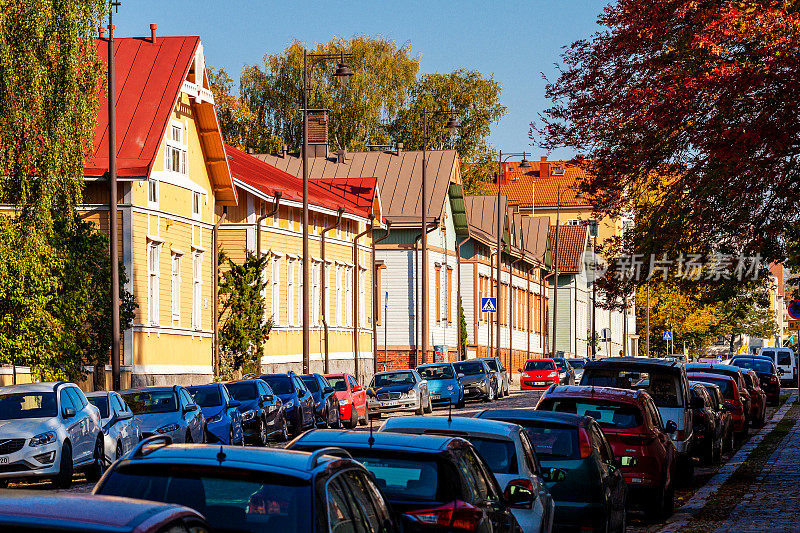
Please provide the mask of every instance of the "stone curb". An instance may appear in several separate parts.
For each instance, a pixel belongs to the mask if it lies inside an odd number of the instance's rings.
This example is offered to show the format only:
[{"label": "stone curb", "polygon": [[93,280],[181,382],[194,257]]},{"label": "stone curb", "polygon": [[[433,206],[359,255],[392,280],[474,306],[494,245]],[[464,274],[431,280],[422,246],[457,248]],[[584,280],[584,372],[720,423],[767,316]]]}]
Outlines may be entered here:
[{"label": "stone curb", "polygon": [[695,515],[703,508],[707,501],[732,474],[741,466],[751,453],[782,419],[798,398],[798,392],[794,391],[784,404],[761,429],[744,444],[730,460],[720,467],[716,474],[687,501],[672,517],[665,526],[658,530],[659,533],[672,533],[680,531],[691,519]]}]

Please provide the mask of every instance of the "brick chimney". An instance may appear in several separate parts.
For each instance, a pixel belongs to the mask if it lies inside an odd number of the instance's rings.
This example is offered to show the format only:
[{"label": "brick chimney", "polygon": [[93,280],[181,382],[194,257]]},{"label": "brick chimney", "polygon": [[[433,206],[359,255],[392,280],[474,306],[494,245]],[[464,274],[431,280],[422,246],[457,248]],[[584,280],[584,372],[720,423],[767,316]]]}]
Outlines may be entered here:
[{"label": "brick chimney", "polygon": [[98,37],[101,39],[103,39],[105,35],[105,27],[103,26],[99,26],[98,31]]},{"label": "brick chimney", "polygon": [[539,178],[548,178],[551,176],[550,169],[550,164],[547,160],[547,156],[542,156],[540,160],[539,169]]},{"label": "brick chimney", "polygon": [[157,26],[155,23],[151,23],[149,27],[150,27],[151,35],[151,42],[156,45],[157,40],[156,29],[157,31]]},{"label": "brick chimney", "polygon": [[309,155],[313,157],[328,157],[328,126],[327,115],[323,114],[319,115],[308,115],[308,135]]}]

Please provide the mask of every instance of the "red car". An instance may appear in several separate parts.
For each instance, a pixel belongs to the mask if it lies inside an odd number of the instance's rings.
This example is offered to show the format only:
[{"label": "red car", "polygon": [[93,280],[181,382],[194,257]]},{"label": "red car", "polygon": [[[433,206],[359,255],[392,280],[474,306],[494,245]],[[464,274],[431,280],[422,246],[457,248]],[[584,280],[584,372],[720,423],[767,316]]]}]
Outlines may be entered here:
[{"label": "red car", "polygon": [[555,361],[550,358],[544,358],[540,359],[528,359],[525,364],[524,369],[517,369],[522,374],[519,387],[523,390],[538,389],[545,389],[553,385],[559,385],[559,373]]},{"label": "red car", "polygon": [[745,412],[745,404],[739,388],[738,381],[731,377],[722,374],[700,373],[688,373],[687,376],[689,380],[700,382],[705,382],[717,385],[722,393],[725,405],[725,409],[730,412],[733,424],[734,433],[741,436],[747,433],[747,418]]},{"label": "red car", "polygon": [[750,419],[753,425],[757,427],[761,427],[765,424],[767,397],[765,391],[760,387],[758,375],[751,369],[741,369],[742,376],[751,399],[751,406]]},{"label": "red car", "polygon": [[709,363],[690,363],[685,365],[686,372],[714,374],[725,375],[730,377],[736,381],[738,391],[740,395],[745,415],[745,426],[747,426],[752,422],[752,418],[751,414],[754,412],[752,406],[752,400],[740,368],[735,366],[723,364]]},{"label": "red car", "polygon": [[358,424],[366,425],[368,417],[366,390],[358,384],[355,378],[351,375],[347,373],[340,373],[336,374],[326,374],[325,377],[333,387],[337,398],[339,402],[340,414],[340,419],[348,427],[353,428]]},{"label": "red car", "polygon": [[677,453],[669,434],[678,430],[675,422],[669,420],[664,428],[658,409],[649,394],[642,390],[619,389],[606,387],[560,386],[545,391],[537,406],[537,410],[573,413],[594,418],[603,430],[616,458],[615,465],[620,469],[629,488],[629,499],[644,507],[651,517],[664,518],[672,514],[674,507],[674,486]]}]

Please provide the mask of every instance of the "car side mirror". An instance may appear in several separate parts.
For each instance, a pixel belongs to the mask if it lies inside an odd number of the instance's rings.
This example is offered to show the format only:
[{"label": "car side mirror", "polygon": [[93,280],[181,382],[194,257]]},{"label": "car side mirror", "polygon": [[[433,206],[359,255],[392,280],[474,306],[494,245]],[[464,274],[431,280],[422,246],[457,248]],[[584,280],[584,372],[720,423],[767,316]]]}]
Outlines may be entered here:
[{"label": "car side mirror", "polygon": [[330,386],[328,386],[323,388],[323,393],[328,394],[332,393],[334,392],[334,388]]},{"label": "car side mirror", "polygon": [[129,420],[133,417],[133,413],[129,411],[124,411],[116,414],[115,417],[117,421],[122,421]]},{"label": "car side mirror", "polygon": [[241,402],[240,402],[236,400],[232,400],[228,402],[228,407],[231,408],[237,408],[241,406]]},{"label": "car side mirror", "polygon": [[262,399],[262,401],[270,402],[274,401],[274,396],[272,395],[263,395],[261,399]]},{"label": "car side mirror", "polygon": [[76,410],[73,408],[64,408],[62,412],[63,416],[63,418],[68,419],[76,416]]},{"label": "car side mirror", "polygon": [[677,430],[677,425],[675,421],[672,420],[668,420],[666,424],[665,429],[666,433],[667,433],[671,434],[676,432]]},{"label": "car side mirror", "polygon": [[461,373],[458,373],[458,379],[461,379],[465,377],[465,374]]},{"label": "car side mirror", "polygon": [[517,372],[520,373],[522,373],[523,372],[521,368],[518,368]]},{"label": "car side mirror", "polygon": [[526,509],[530,509],[536,497],[534,492],[532,483],[526,479],[517,479],[509,482],[504,491],[504,499],[509,508]]},{"label": "car side mirror", "polygon": [[356,385],[351,388],[351,392],[359,392],[365,389],[359,385]]},{"label": "car side mirror", "polygon": [[192,412],[197,411],[198,407],[196,404],[190,404],[186,406],[185,406],[182,413],[186,414]]},{"label": "car side mirror", "polygon": [[566,477],[566,472],[565,470],[553,467],[542,468],[542,479],[547,482],[558,482],[563,481]]}]

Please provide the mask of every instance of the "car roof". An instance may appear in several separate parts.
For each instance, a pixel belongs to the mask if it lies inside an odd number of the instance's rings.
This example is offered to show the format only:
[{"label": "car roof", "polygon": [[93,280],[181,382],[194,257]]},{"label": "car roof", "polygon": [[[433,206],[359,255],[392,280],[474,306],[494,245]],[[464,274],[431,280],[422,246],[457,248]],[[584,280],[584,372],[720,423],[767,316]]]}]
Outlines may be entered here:
[{"label": "car roof", "polygon": [[396,373],[405,372],[412,372],[416,369],[406,368],[408,369],[401,369],[385,371],[375,373],[374,375],[383,375]]},{"label": "car roof", "polygon": [[545,392],[545,396],[550,397],[561,397],[590,398],[622,401],[626,403],[637,403],[645,392],[640,390],[607,387],[587,386],[557,386],[549,389]]},{"label": "car roof", "polygon": [[220,388],[220,386],[225,386],[221,383],[217,382],[213,383],[203,384],[187,386],[185,388],[190,390],[191,389],[196,389],[209,387]]},{"label": "car roof", "polygon": [[711,363],[686,363],[685,366],[687,372],[692,370],[703,369],[708,369],[712,368],[734,372],[740,371],[740,367],[725,364]]},{"label": "car roof", "polygon": [[110,396],[116,393],[113,391],[93,391],[95,392],[90,392],[85,394],[86,398],[103,397]]},{"label": "car roof", "polygon": [[[736,380],[731,376],[724,374],[720,374],[704,372],[700,371],[696,372],[691,372],[687,371],[687,377],[692,380],[697,381],[701,381],[704,379],[714,378],[717,379],[723,379],[730,380],[736,382]],[[699,375],[702,379],[698,378]]]},{"label": "car roof", "polygon": [[401,428],[441,431],[450,431],[467,433],[474,436],[486,436],[503,437],[509,440],[520,432],[517,424],[487,419],[461,417],[431,416],[412,416],[410,417],[396,417],[388,419],[381,429],[381,432],[395,430]]},{"label": "car roof", "polygon": [[17,393],[22,392],[54,392],[56,388],[62,385],[69,385],[78,386],[70,382],[39,382],[37,383],[32,383],[4,386],[0,388],[3,394]]},{"label": "car roof", "polygon": [[605,366],[614,367],[625,367],[636,366],[665,369],[663,370],[674,369],[678,372],[681,367],[678,362],[664,359],[640,357],[611,357],[609,358],[588,361],[585,368],[588,369],[601,368]]},{"label": "car roof", "polygon": [[291,444],[296,444],[305,446],[315,444],[337,446],[345,448],[353,448],[374,449],[396,451],[403,451],[415,453],[437,453],[445,450],[454,438],[450,436],[426,435],[413,435],[388,432],[372,432],[373,444],[369,443],[370,433],[365,431],[342,430],[310,430],[294,440]]},{"label": "car roof", "polygon": [[431,363],[427,363],[419,365],[415,368],[429,367],[434,366],[442,366],[451,365],[454,363],[446,362],[435,362]]},{"label": "car roof", "polygon": [[63,526],[84,526],[81,531],[98,531],[124,529],[132,529],[158,512],[169,511],[182,511],[186,514],[198,516],[196,512],[180,505],[109,496],[82,494],[47,494],[40,491],[4,491],[0,496],[0,517],[10,517],[29,518],[33,520],[45,520],[57,518],[58,523]]},{"label": "car roof", "polygon": [[[591,418],[586,416],[572,413],[565,413],[550,411],[539,411],[529,408],[520,408],[518,409],[492,409],[486,410],[481,413],[489,416],[506,419],[541,421],[578,426],[585,426]],[[485,420],[487,418],[480,418]]]},{"label": "car roof", "polygon": [[555,359],[553,358],[530,358],[525,360],[528,361],[552,361]]}]

